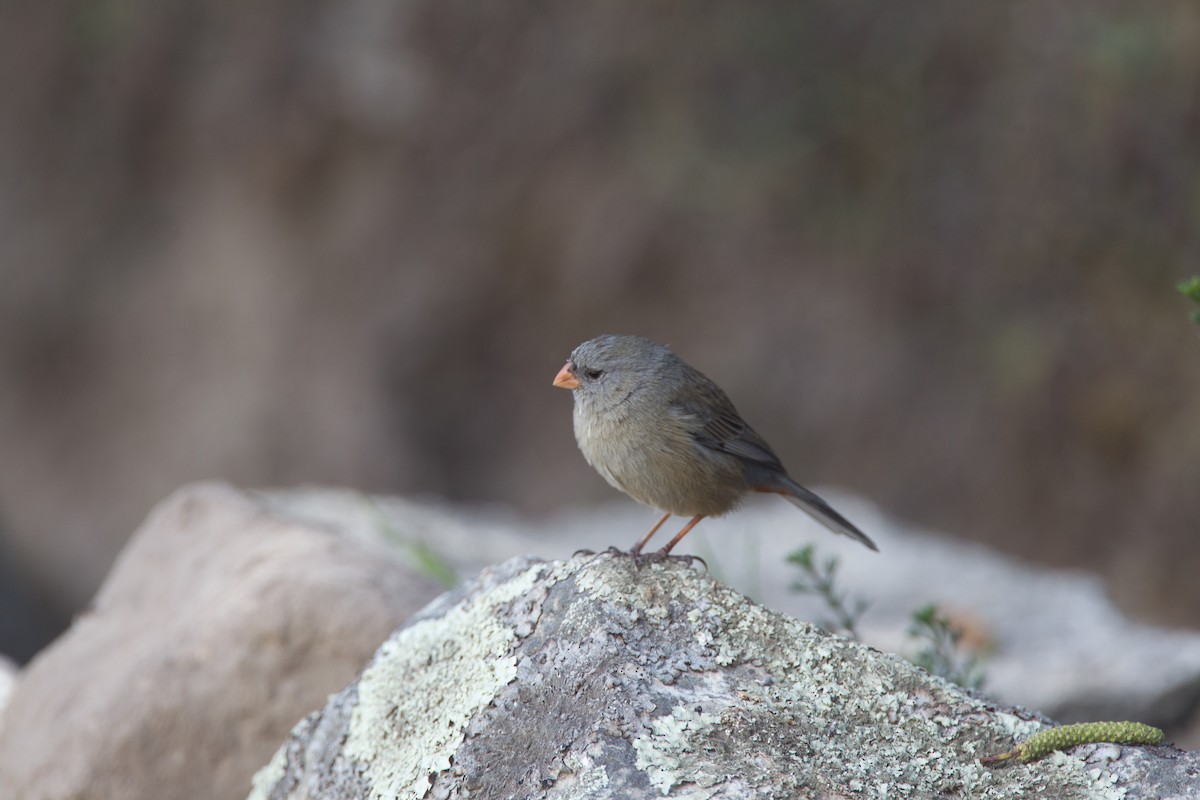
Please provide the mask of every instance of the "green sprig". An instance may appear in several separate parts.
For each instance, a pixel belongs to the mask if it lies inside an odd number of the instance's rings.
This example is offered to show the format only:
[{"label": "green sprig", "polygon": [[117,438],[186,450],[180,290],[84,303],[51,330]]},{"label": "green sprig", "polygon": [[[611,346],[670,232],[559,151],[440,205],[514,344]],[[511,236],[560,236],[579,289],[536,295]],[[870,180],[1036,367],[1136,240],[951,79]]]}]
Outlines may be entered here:
[{"label": "green sprig", "polygon": [[792,591],[814,594],[822,598],[833,617],[821,620],[819,626],[831,632],[841,632],[853,639],[858,640],[857,624],[869,605],[868,601],[860,596],[853,596],[837,587],[838,558],[832,556],[821,562],[817,562],[814,545],[809,544],[787,555],[787,562],[800,568],[802,575],[791,585]]},{"label": "green sprig", "polygon": [[1083,744],[1098,743],[1107,743],[1141,745],[1157,745],[1162,743],[1165,734],[1162,730],[1142,723],[1125,721],[1111,722],[1083,723],[1060,726],[1041,731],[1031,736],[1010,751],[980,759],[984,765],[996,765],[1011,760],[1028,763],[1044,757],[1055,751]]},{"label": "green sprig", "polygon": [[986,679],[985,660],[978,655],[965,652],[961,646],[962,632],[936,605],[931,604],[912,612],[908,636],[923,645],[911,659],[913,663],[931,673],[967,688],[981,688]]}]

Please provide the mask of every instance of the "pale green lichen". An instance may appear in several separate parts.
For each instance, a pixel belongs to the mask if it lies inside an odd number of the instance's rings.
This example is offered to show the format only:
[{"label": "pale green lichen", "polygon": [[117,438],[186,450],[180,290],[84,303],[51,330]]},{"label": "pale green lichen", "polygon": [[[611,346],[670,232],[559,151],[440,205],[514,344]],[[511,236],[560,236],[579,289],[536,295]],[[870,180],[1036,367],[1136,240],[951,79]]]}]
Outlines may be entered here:
[{"label": "pale green lichen", "polygon": [[1018,739],[1030,736],[1045,727],[1043,723],[1036,720],[1024,719],[1013,714],[1001,711],[992,713],[992,719],[994,723],[998,724],[1004,734],[1009,738]]},{"label": "pale green lichen", "polygon": [[463,739],[466,723],[491,702],[497,692],[516,677],[516,659],[511,651],[517,640],[514,630],[497,617],[496,611],[528,591],[543,574],[543,567],[532,568],[482,594],[471,596],[439,618],[416,622],[385,642],[359,680],[357,703],[350,721],[344,755],[359,764],[374,799],[422,798],[431,785],[431,775],[450,767],[452,755]]},{"label": "pale green lichen", "polygon": [[677,705],[669,714],[657,717],[650,721],[652,735],[637,737],[632,744],[637,754],[635,766],[648,774],[650,784],[666,795],[679,780],[679,774],[688,774],[690,782],[702,789],[717,785],[719,778],[706,773],[705,753],[701,750],[688,750],[675,747],[677,743],[703,737],[709,728],[721,722],[721,717],[710,713],[698,712],[686,705]]},{"label": "pale green lichen", "polygon": [[580,788],[580,794],[584,796],[600,796],[608,789],[610,782],[607,770],[601,765],[595,763],[585,751],[569,752],[564,758],[564,765],[574,777]]}]

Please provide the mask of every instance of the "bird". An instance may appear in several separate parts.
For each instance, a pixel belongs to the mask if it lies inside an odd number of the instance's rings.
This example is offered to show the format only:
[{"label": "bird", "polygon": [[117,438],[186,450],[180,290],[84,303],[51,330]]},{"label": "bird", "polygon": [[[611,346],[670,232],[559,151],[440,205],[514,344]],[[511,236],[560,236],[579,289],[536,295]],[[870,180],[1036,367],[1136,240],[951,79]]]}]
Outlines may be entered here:
[{"label": "bird", "polygon": [[604,334],[578,345],[555,377],[552,385],[573,391],[573,426],[577,444],[588,463],[614,488],[665,513],[629,552],[636,557],[672,514],[691,518],[656,555],[664,558],[703,518],[722,516],[738,507],[750,492],[779,494],[833,532],[850,537],[873,550],[879,550],[872,540],[819,496],[792,479],[767,442],[742,418],[725,392],[703,373],[681,360],[668,347],[639,336]]}]

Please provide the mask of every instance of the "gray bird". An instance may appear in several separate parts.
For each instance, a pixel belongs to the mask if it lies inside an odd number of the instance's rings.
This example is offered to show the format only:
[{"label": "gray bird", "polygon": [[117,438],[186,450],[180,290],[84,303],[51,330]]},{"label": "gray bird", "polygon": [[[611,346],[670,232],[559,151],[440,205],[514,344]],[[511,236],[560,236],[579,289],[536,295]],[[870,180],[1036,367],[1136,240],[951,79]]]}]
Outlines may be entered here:
[{"label": "gray bird", "polygon": [[603,335],[579,345],[554,379],[553,386],[574,390],[574,435],[587,462],[613,486],[639,501],[666,513],[631,550],[636,556],[672,514],[692,518],[658,553],[664,556],[705,517],[722,515],[736,508],[749,491],[778,493],[832,531],[852,538],[877,551],[873,541],[817,495],[792,479],[768,444],[743,420],[727,396],[714,382],[673,354],[668,348],[638,336]]}]

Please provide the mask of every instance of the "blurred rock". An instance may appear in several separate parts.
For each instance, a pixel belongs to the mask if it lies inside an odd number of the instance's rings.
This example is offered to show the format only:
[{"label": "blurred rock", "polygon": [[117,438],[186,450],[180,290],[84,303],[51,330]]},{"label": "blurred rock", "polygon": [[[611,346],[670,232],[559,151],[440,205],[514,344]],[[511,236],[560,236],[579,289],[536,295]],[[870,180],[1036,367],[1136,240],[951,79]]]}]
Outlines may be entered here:
[{"label": "blurred rock", "polygon": [[156,508],[124,550],[88,612],[20,674],[0,728],[0,798],[107,800],[146,798],[244,798],[250,778],[293,724],[349,681],[391,631],[439,590],[430,580],[404,567],[387,547],[273,514],[251,496],[217,484],[182,488]]},{"label": "blurred rock", "polygon": [[700,798],[956,796],[1143,799],[1194,794],[1200,756],[1164,747],[1083,746],[1029,767],[998,769],[981,766],[978,757],[1008,750],[1013,740],[1042,728],[1044,720],[1020,709],[996,707],[929,675],[898,657],[837,637],[757,605],[710,577],[677,563],[651,564],[604,554],[543,563],[520,558],[486,570],[472,584],[434,603],[388,639],[356,681],[299,725],[256,779],[252,800],[328,797],[651,798],[668,795]]},{"label": "blurred rock", "polygon": [[8,704],[18,671],[16,663],[4,656],[0,655],[0,729],[3,729],[4,712]]}]

